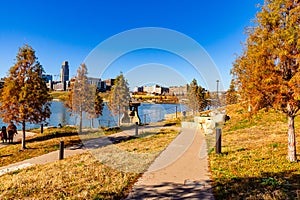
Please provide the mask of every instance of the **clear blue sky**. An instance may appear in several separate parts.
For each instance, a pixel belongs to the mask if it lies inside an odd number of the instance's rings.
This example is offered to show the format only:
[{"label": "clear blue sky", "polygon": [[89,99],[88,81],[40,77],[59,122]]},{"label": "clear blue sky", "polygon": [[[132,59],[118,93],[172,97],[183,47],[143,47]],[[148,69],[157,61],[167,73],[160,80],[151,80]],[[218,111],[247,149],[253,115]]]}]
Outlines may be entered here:
[{"label": "clear blue sky", "polygon": [[[97,45],[111,36],[130,29],[145,27],[159,27],[171,29],[182,33],[197,41],[209,54],[220,71],[225,89],[229,86],[231,77],[229,73],[236,54],[241,52],[241,42],[245,41],[244,28],[249,25],[258,10],[255,4],[262,3],[262,0],[237,0],[225,1],[221,0],[213,1],[191,0],[178,1],[170,0],[79,0],[75,1],[53,0],[49,1],[27,0],[2,0],[0,8],[0,76],[2,77],[6,75],[10,67],[14,64],[16,55],[19,47],[25,44],[29,44],[36,50],[36,54],[46,73],[58,75],[62,62],[68,59],[70,66],[70,76],[75,75],[77,68]],[[127,60],[123,59],[125,63],[116,62],[120,66],[130,65],[129,58],[136,59],[143,57],[139,63],[141,65],[160,61],[143,58],[151,54],[161,59],[168,57],[167,53],[157,51],[151,53],[147,50],[142,54],[138,51],[136,56],[129,55]],[[115,77],[122,69],[122,67],[111,71],[102,78]],[[168,63],[179,70],[183,66],[179,61]],[[192,71],[188,79],[190,82],[193,77]]]}]

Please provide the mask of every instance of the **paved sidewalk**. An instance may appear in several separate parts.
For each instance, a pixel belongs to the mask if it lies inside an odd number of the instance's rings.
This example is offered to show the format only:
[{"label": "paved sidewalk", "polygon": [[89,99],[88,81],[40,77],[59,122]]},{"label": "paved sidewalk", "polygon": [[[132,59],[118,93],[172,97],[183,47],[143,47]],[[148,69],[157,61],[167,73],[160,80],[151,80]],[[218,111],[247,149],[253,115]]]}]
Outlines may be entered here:
[{"label": "paved sidewalk", "polygon": [[181,134],[167,147],[142,176],[134,186],[132,191],[126,199],[200,199],[204,200],[209,199],[214,199],[211,189],[208,167],[207,153],[205,139],[203,133],[199,130],[183,128]]},{"label": "paved sidewalk", "polygon": [[[83,146],[79,148],[73,147],[64,149],[64,158],[77,154],[83,153],[91,149],[98,148],[112,144],[127,137],[135,135],[135,129],[131,129],[129,130],[125,130],[121,132],[108,136],[92,139],[89,141],[85,141]],[[56,161],[59,157],[59,151],[56,151],[29,159],[19,162],[11,164],[7,166],[0,167],[0,175],[10,172],[25,168],[37,164],[44,164]],[[139,127],[138,132],[140,134],[147,132],[155,131],[164,127],[157,125],[152,125],[145,127]],[[15,142],[21,140],[22,134],[20,130],[14,139]],[[33,136],[35,133],[30,132],[26,132],[26,137]],[[0,148],[10,144],[4,144],[0,143]]]}]

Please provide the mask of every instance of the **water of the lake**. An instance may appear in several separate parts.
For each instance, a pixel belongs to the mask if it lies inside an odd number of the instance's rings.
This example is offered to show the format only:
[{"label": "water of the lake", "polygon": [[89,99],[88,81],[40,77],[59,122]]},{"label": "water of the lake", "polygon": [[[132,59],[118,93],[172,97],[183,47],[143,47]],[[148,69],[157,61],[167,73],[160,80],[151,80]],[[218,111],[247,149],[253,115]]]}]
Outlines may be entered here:
[{"label": "water of the lake", "polygon": [[[143,104],[143,102],[139,108],[139,115],[142,123],[146,122],[147,123],[160,121],[164,119],[165,114],[175,113],[177,108],[177,112],[181,112],[187,110],[186,105],[176,104]],[[71,113],[64,107],[64,103],[62,102],[53,101],[51,105],[51,111],[52,113],[49,119],[45,122],[49,126],[57,126],[58,124],[67,125],[78,125],[79,121],[78,116],[71,116]],[[112,127],[117,125],[117,116],[111,116],[111,113],[105,104],[103,111],[103,115],[98,118],[93,120],[94,127],[103,126],[107,126]],[[33,124],[26,124],[26,129],[38,128],[41,125]],[[83,126],[90,126],[91,121],[86,118],[83,122]],[[0,126],[6,125],[8,124],[3,123],[0,118]],[[21,130],[21,125],[18,125],[18,129]]]}]

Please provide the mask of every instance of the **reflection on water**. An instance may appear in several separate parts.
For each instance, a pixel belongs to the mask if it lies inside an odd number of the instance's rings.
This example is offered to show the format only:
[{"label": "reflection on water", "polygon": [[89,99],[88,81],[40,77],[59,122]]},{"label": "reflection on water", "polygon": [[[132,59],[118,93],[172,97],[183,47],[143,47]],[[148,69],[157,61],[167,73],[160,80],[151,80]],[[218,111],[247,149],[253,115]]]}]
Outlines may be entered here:
[{"label": "reflection on water", "polygon": [[59,123],[63,125],[72,124],[74,124],[75,120],[75,117],[70,115],[72,114],[66,110],[68,109],[64,106],[63,102],[52,102],[51,107],[51,111],[52,113],[50,117],[47,121],[47,122],[49,125],[50,126],[57,126]]},{"label": "reflection on water", "polygon": [[[143,124],[145,121],[146,123],[159,121],[163,119],[165,114],[169,114],[177,112],[180,112],[187,109],[185,106],[177,104],[142,104],[139,108],[139,115]],[[53,101],[51,105],[51,111],[52,113],[49,119],[44,123],[48,126],[57,126],[58,124],[67,125],[79,125],[79,117],[75,115],[71,115],[71,114],[64,105],[64,103],[62,102]],[[117,126],[117,116],[111,116],[111,112],[109,110],[107,105],[105,104],[103,111],[103,115],[96,119],[90,120],[92,119],[87,119],[83,115],[84,119],[83,122],[83,126],[90,127],[92,123],[94,127],[99,127],[99,125],[104,126],[108,126],[110,127]],[[36,128],[40,128],[40,125],[26,123],[26,129]],[[8,124],[3,123],[0,118],[0,126],[6,125]],[[17,126],[20,131],[21,127],[20,124]]]}]

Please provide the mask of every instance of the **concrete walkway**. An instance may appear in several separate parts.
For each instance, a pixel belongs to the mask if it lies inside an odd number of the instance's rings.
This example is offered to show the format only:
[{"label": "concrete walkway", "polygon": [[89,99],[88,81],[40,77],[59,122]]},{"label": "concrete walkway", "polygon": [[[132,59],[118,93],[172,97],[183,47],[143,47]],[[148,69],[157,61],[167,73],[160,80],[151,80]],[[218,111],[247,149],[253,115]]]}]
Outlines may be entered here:
[{"label": "concrete walkway", "polygon": [[208,170],[208,165],[206,145],[204,136],[200,131],[193,129],[188,129],[184,128],[181,133],[160,155],[138,181],[134,186],[132,191],[126,199],[201,199],[203,200],[214,199],[212,192],[210,181],[210,174]]}]

